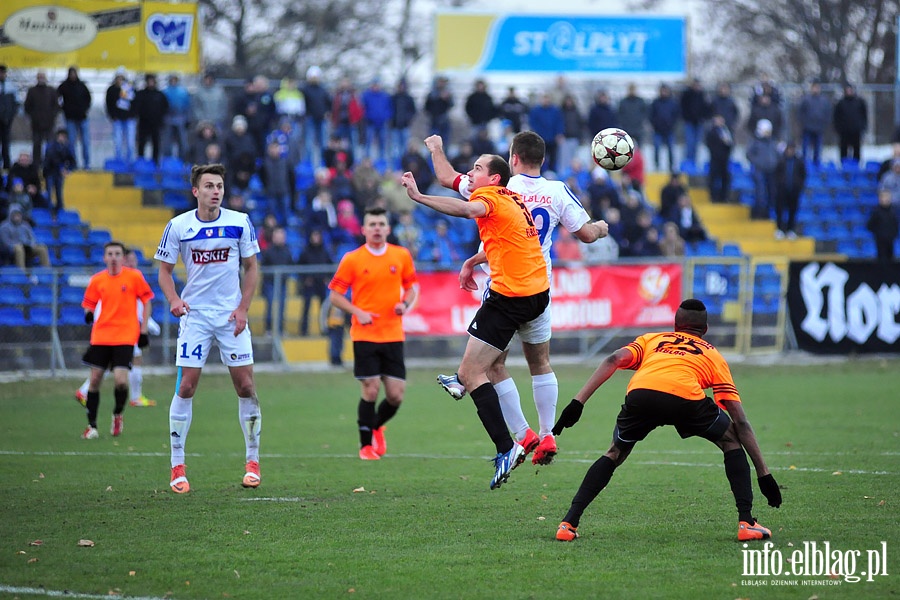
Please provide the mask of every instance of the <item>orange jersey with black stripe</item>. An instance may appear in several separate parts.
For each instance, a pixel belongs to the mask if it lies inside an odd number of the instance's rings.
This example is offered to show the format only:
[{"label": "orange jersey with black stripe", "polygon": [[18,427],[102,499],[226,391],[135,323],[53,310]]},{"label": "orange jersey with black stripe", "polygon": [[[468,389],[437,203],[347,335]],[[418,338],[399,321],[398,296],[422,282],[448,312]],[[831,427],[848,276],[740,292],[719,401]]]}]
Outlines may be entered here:
[{"label": "orange jersey with black stripe", "polygon": [[711,388],[714,400],[721,406],[721,401],[740,401],[728,364],[716,348],[701,338],[684,332],[646,333],[624,347],[634,356],[632,362],[623,368],[636,370],[626,390],[641,389],[656,390],[691,400],[701,400],[706,397],[704,390]]},{"label": "orange jersey with black stripe", "polygon": [[135,309],[136,301],[144,302],[153,298],[154,294],[140,271],[124,266],[119,274],[111,275],[105,270],[92,276],[84,294],[82,306],[91,311],[95,310],[98,303],[102,303],[102,309],[93,324],[91,332],[90,344],[103,346],[136,345],[140,332],[140,323]]},{"label": "orange jersey with black stripe", "polygon": [[527,297],[543,292],[550,288],[546,262],[542,253],[538,230],[527,207],[517,193],[500,186],[487,186],[476,189],[471,195],[470,202],[481,202],[487,210],[485,216],[475,218],[490,269],[491,289],[507,297]]},{"label": "orange jersey with black stripe", "polygon": [[345,254],[341,260],[328,289],[343,295],[350,290],[352,303],[363,310],[376,315],[370,325],[361,325],[354,315],[351,321],[350,337],[353,341],[386,342],[404,341],[405,337],[402,327],[402,316],[395,314],[394,306],[403,299],[404,292],[417,283],[417,276],[410,252],[404,247],[386,243],[383,253],[375,253],[366,245]]}]

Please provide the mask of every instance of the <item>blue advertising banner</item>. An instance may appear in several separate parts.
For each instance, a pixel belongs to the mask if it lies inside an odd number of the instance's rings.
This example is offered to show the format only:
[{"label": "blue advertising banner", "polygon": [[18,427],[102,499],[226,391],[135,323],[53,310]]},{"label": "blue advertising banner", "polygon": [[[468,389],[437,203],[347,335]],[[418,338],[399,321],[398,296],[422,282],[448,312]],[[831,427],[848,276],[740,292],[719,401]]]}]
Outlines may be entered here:
[{"label": "blue advertising banner", "polygon": [[438,13],[436,22],[435,71],[470,71],[488,73],[569,73],[592,75],[651,75],[681,78],[687,71],[686,21],[684,17],[543,15],[494,15],[459,13]]}]

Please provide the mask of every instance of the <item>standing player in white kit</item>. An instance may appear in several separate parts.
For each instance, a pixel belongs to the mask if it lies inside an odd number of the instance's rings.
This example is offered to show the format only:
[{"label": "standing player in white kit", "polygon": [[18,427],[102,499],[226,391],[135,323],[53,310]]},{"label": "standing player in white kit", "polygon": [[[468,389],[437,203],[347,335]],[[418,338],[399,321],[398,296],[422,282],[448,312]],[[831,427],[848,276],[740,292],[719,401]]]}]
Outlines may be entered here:
[{"label": "standing player in white kit", "polygon": [[[508,349],[488,375],[499,397],[504,418],[516,441],[524,447],[527,454],[534,451],[533,464],[550,464],[558,450],[551,430],[555,422],[558,393],[558,383],[549,360],[549,341],[551,337],[551,303],[541,316],[522,327],[518,332],[532,378],[533,394],[539,422],[539,435],[531,429],[523,413],[518,390],[505,365]],[[506,187],[519,194],[531,213],[539,232],[542,249],[552,282],[550,252],[553,231],[560,223],[584,243],[592,243],[608,234],[608,225],[602,220],[593,222],[577,198],[563,182],[547,180],[540,174],[545,155],[545,141],[533,131],[522,131],[513,138],[509,152],[509,162],[513,175]],[[441,137],[436,135],[425,138],[425,144],[431,153],[437,180],[445,187],[455,190],[468,200],[470,195],[468,176],[455,171],[445,154]],[[473,276],[474,267],[486,262],[485,253],[481,250],[464,262],[459,274],[460,286],[471,291],[478,289]],[[438,381],[453,398],[460,399],[467,392],[456,376],[439,375]]]},{"label": "standing player in white kit", "polygon": [[[258,244],[254,228],[247,214],[222,208],[225,168],[218,163],[192,167],[191,178],[192,192],[198,203],[198,208],[173,218],[166,227],[155,256],[160,262],[159,285],[170,306],[171,313],[180,319],[176,353],[179,376],[169,413],[171,444],[171,489],[178,494],[190,492],[184,464],[185,444],[191,423],[193,398],[213,340],[217,342],[221,360],[228,367],[238,399],[240,424],[245,439],[246,461],[242,486],[256,488],[260,483],[259,462],[260,410],[253,377],[253,352],[247,313],[258,282]],[[188,275],[180,297],[175,287],[173,271],[180,255]],[[240,271],[242,265],[244,270],[242,282]]]}]

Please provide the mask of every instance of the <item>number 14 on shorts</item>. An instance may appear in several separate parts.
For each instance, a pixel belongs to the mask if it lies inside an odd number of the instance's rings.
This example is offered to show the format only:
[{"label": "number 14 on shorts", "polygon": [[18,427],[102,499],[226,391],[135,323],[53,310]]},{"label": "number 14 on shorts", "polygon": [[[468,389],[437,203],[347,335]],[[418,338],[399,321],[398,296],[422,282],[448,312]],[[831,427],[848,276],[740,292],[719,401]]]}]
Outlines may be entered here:
[{"label": "number 14 on shorts", "polygon": [[197,360],[202,360],[202,345],[198,344],[188,355],[188,343],[181,343],[181,353],[179,358],[188,358],[193,355]]}]

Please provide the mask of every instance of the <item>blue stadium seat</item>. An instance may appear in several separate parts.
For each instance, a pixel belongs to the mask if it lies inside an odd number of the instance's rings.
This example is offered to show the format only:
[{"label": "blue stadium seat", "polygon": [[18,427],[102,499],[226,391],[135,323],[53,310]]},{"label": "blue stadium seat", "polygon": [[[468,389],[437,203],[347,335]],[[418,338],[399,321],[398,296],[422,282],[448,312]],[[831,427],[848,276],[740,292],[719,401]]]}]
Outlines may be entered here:
[{"label": "blue stadium seat", "polygon": [[51,212],[49,209],[39,208],[32,208],[32,219],[36,226],[44,226],[49,227],[53,225],[53,217]]},{"label": "blue stadium seat", "polygon": [[737,244],[724,244],[722,248],[722,255],[732,257],[739,257],[743,255],[740,248]]},{"label": "blue stadium seat", "polygon": [[130,169],[129,165],[126,161],[117,159],[107,159],[104,164],[104,170],[119,174],[129,173]]},{"label": "blue stadium seat", "polygon": [[137,175],[155,174],[157,171],[157,166],[152,159],[139,158],[132,164],[132,171]]},{"label": "blue stadium seat", "polygon": [[84,288],[69,286],[62,286],[59,291],[59,302],[63,304],[73,304],[80,305],[83,299],[85,290]]},{"label": "blue stadium seat", "polygon": [[8,285],[25,285],[31,282],[28,274],[16,266],[2,266],[0,269],[0,281]]},{"label": "blue stadium seat", "polygon": [[57,224],[61,226],[81,226],[82,224],[79,213],[74,210],[62,210],[57,213],[56,218]]},{"label": "blue stadium seat", "polygon": [[83,231],[79,228],[61,228],[58,235],[58,240],[61,245],[70,246],[80,246],[86,244],[86,239]]},{"label": "blue stadium seat", "polygon": [[0,307],[0,326],[21,326],[25,324],[25,319],[23,310],[19,308],[7,307]]},{"label": "blue stadium seat", "polygon": [[91,246],[88,253],[88,260],[90,264],[100,265],[104,264],[105,249],[101,246]]},{"label": "blue stadium seat", "polygon": [[166,157],[161,160],[159,170],[163,175],[172,175],[183,176],[190,172],[190,166],[176,157]]},{"label": "blue stadium seat", "polygon": [[58,244],[58,242],[52,228],[45,226],[37,226],[32,229],[39,244],[40,242],[48,246],[53,246]]},{"label": "blue stadium seat", "polygon": [[29,311],[29,320],[32,325],[37,326],[51,326],[53,322],[53,313],[51,308],[46,306],[32,306]]},{"label": "blue stadium seat", "polygon": [[23,288],[17,285],[4,285],[0,287],[0,304],[17,306],[20,305],[25,305],[29,302]]},{"label": "blue stadium seat", "polygon": [[64,325],[81,325],[85,324],[84,317],[85,312],[82,307],[73,305],[65,305],[60,308],[59,324]]},{"label": "blue stadium seat", "polygon": [[140,173],[135,175],[134,182],[135,187],[147,190],[158,190],[163,188],[154,173]]},{"label": "blue stadium seat", "polygon": [[90,264],[87,257],[83,246],[65,246],[60,249],[59,254],[59,262],[65,266],[85,266]]},{"label": "blue stadium seat", "polygon": [[43,285],[35,285],[30,288],[28,294],[29,304],[33,305],[38,304],[51,304],[53,300],[53,291],[51,287]]},{"label": "blue stadium seat", "polygon": [[87,242],[92,245],[97,245],[102,247],[102,246],[113,239],[109,231],[100,229],[88,231]]}]

